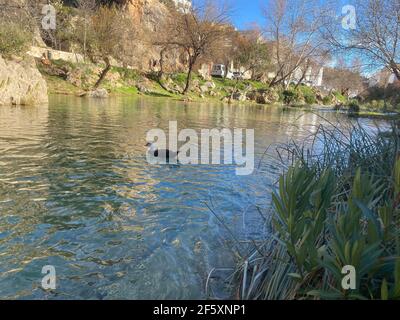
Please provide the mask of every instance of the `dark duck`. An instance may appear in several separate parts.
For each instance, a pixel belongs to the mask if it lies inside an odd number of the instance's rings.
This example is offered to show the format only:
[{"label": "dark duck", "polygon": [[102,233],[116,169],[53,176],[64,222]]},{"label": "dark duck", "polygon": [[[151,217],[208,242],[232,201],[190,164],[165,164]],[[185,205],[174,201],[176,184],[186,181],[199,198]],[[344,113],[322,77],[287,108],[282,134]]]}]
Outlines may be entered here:
[{"label": "dark duck", "polygon": [[157,145],[155,143],[149,142],[144,146],[148,148],[147,151],[152,157],[157,158],[161,161],[164,161],[168,163],[172,161],[178,161],[177,156],[178,158],[179,151],[177,152],[172,151],[168,149],[158,149]]}]

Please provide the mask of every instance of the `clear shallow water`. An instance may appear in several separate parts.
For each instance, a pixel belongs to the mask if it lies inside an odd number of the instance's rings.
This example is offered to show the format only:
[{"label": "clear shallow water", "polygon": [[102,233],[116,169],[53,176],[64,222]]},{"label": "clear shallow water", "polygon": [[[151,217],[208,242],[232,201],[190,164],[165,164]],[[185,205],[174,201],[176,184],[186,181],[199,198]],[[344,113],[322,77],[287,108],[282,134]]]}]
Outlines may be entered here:
[{"label": "clear shallow water", "polygon": [[[269,195],[281,169],[276,161],[265,157],[260,169],[250,176],[235,176],[235,167],[226,165],[170,166],[151,166],[146,163],[144,143],[147,131],[152,128],[168,129],[168,120],[177,120],[179,129],[191,128],[199,131],[206,128],[255,128],[256,167],[268,145],[287,141],[289,136],[302,141],[321,120],[316,114],[257,106],[233,106],[189,104],[161,99],[142,99],[124,98],[105,100],[89,100],[71,97],[53,96],[49,105],[35,108],[21,107],[0,107],[0,298],[47,299],[206,299],[205,283],[211,268],[231,268],[234,260],[229,249],[233,240],[206,206],[211,205],[242,242],[258,236],[261,229],[260,218],[255,206],[266,209],[269,205]],[[54,265],[57,273],[57,289],[52,294],[41,289],[42,269],[46,265]],[[334,122],[338,121],[335,115],[324,112],[324,116]]]}]

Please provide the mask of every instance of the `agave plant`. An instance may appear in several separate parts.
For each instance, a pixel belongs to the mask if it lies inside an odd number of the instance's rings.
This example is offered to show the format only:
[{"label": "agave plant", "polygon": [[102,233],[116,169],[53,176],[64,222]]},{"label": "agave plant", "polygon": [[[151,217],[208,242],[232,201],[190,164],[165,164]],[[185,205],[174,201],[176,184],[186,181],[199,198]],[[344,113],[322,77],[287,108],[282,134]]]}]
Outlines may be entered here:
[{"label": "agave plant", "polygon": [[[296,145],[287,146],[286,150],[293,165],[280,177],[277,192],[273,194],[272,233],[264,245],[260,248],[238,269],[242,282],[241,299],[400,299],[400,160],[398,156],[399,136],[394,129],[390,135],[370,135],[360,127],[353,126],[350,135],[345,135],[336,128],[329,130],[319,128],[315,140],[321,139],[323,147],[317,153]],[[356,271],[356,288],[348,290],[342,287],[343,271],[344,266],[352,266]]]},{"label": "agave plant", "polygon": [[277,232],[277,236],[283,241],[290,255],[295,262],[299,274],[293,274],[291,275],[302,280],[306,277],[307,273],[313,272],[318,268],[319,252],[323,244],[323,240],[324,230],[327,212],[333,193],[335,184],[333,173],[329,170],[323,173],[320,178],[316,178],[316,173],[309,169],[297,167],[290,168],[286,176],[281,177],[279,185],[279,194],[273,194],[273,202],[276,214],[273,220],[273,224]]},{"label": "agave plant", "polygon": [[[359,169],[356,174],[350,196],[347,202],[342,203],[337,213],[331,216],[328,222],[330,232],[327,254],[321,261],[321,265],[332,277],[333,281],[331,293],[336,293],[336,298],[355,298],[364,299],[391,298],[395,299],[400,298],[399,292],[400,262],[398,218],[399,209],[394,206],[393,199],[384,199],[385,204],[381,206],[382,200],[382,190],[381,181],[366,174],[362,175]],[[355,290],[347,291],[339,288],[343,277],[341,270],[346,264],[354,267],[357,273],[356,279],[357,283]],[[312,291],[311,294],[324,297],[324,291]],[[395,172],[400,171],[400,161],[396,161]],[[393,195],[398,196],[396,182]]]},{"label": "agave plant", "polygon": [[[312,170],[297,165],[289,169],[288,173],[280,179],[279,194],[273,195],[273,200],[276,217],[273,221],[277,236],[284,245],[295,267],[295,272],[288,273],[287,277],[296,278],[301,285],[297,287],[295,297],[299,298],[305,295],[327,299],[338,299],[349,298],[354,299],[399,298],[400,279],[399,212],[394,202],[399,195],[397,182],[393,186],[393,199],[382,199],[382,181],[368,174],[362,174],[360,168],[356,173],[352,186],[347,197],[338,203],[333,193],[338,185],[332,171],[328,170],[318,177]],[[356,271],[356,290],[344,290],[341,285],[344,276],[342,270],[344,266],[353,266]],[[397,174],[400,170],[400,161],[397,161],[395,171],[395,181],[400,181]]]}]

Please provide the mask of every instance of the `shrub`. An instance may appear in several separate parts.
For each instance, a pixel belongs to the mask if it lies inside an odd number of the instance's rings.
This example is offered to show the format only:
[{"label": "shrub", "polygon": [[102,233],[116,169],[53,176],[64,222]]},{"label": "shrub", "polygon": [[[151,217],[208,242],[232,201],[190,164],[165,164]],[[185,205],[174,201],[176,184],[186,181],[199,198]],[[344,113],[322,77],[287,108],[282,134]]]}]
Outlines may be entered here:
[{"label": "shrub", "polygon": [[382,99],[385,97],[385,89],[386,88],[376,86],[368,88],[367,93],[366,99],[370,101]]},{"label": "shrub", "polygon": [[139,78],[139,74],[136,70],[120,67],[113,67],[112,70],[119,73],[123,78],[126,81],[135,81]]},{"label": "shrub", "polygon": [[329,94],[328,96],[325,96],[322,101],[324,105],[328,105],[332,104],[332,98]]},{"label": "shrub", "polygon": [[[386,134],[369,133],[360,126],[349,123],[349,129],[318,127],[315,136],[310,137],[311,141],[321,141],[321,145],[307,148],[308,142],[303,145],[292,143],[282,146],[277,150],[281,159],[287,159],[293,164],[285,174],[280,176],[278,191],[273,194],[273,206],[272,219],[267,237],[236,271],[241,285],[240,295],[245,299],[400,299],[400,247],[398,243],[400,236],[400,180],[399,137],[394,128]],[[342,268],[348,265],[354,266],[356,271],[356,289],[347,291],[342,289]]]},{"label": "shrub", "polygon": [[345,103],[347,100],[347,98],[341,93],[337,91],[333,91],[333,94],[339,102]]},{"label": "shrub", "polygon": [[172,75],[171,78],[174,82],[180,85],[181,85],[185,84],[187,79],[187,75],[184,73],[179,73]]},{"label": "shrub", "polygon": [[385,108],[385,104],[386,105],[384,100],[380,99],[378,100],[374,100],[371,102],[373,107],[378,110],[383,109]]},{"label": "shrub", "polygon": [[7,57],[13,54],[19,55],[25,53],[29,47],[30,42],[32,39],[32,35],[27,31],[23,29],[20,25],[16,23],[12,23],[0,22],[0,54],[1,54]]},{"label": "shrub", "polygon": [[349,104],[348,103],[349,108],[349,112],[352,113],[356,113],[360,112],[360,108],[359,104],[357,100],[351,100]]},{"label": "shrub", "polygon": [[260,90],[261,89],[266,89],[267,87],[267,85],[266,84],[259,81],[249,80],[243,82],[247,85],[251,85],[254,89]]},{"label": "shrub", "polygon": [[[376,110],[384,108],[388,109],[392,108],[398,104],[399,104],[400,100],[399,88],[398,84],[392,84],[385,87],[372,87],[368,89],[368,90],[364,95],[364,100],[368,103],[371,108],[375,108]],[[386,106],[384,102],[384,101],[386,101]]]},{"label": "shrub", "polygon": [[[289,169],[288,173],[280,178],[280,193],[273,195],[274,210],[276,214],[273,221],[276,236],[281,240],[294,264],[296,271],[287,276],[292,278],[299,284],[298,297],[315,297],[323,299],[393,299],[400,298],[400,249],[394,247],[400,233],[397,229],[400,211],[393,209],[399,195],[400,181],[382,186],[380,179],[358,169],[351,183],[351,187],[346,190],[346,198],[334,194],[341,189],[341,182],[337,181],[332,170],[326,169],[319,176],[314,169],[298,165]],[[344,291],[341,284],[343,277],[342,268],[348,265],[354,266],[356,273],[356,290]],[[394,172],[400,173],[400,160],[395,165]],[[386,193],[385,202],[379,202],[381,195]]]},{"label": "shrub", "polygon": [[304,98],[304,101],[308,104],[310,105],[318,103],[317,102],[317,100],[316,95],[312,88],[311,88],[307,86],[299,86],[300,90]]},{"label": "shrub", "polygon": [[289,90],[285,90],[282,92],[283,102],[288,105],[297,103],[301,101],[302,94],[297,90],[295,89],[287,89]]},{"label": "shrub", "polygon": [[311,105],[317,103],[317,101],[316,97],[314,93],[306,93],[305,92],[304,97],[306,103]]}]

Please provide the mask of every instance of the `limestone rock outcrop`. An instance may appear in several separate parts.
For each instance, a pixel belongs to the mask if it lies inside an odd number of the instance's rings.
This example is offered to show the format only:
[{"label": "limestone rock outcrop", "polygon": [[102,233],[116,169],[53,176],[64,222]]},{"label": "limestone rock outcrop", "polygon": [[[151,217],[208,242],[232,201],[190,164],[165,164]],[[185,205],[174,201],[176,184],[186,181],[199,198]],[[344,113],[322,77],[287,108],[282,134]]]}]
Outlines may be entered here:
[{"label": "limestone rock outcrop", "polygon": [[33,58],[27,57],[23,59],[6,60],[0,55],[0,105],[36,105],[48,103],[47,85],[46,82],[40,73]]},{"label": "limestone rock outcrop", "polygon": [[[162,0],[132,0],[127,2],[126,7],[136,26],[138,26],[141,33],[135,43],[135,52],[131,66],[136,69],[144,71],[159,71],[160,48],[151,44],[149,37],[150,34],[155,35],[164,32],[163,27],[164,23],[169,15],[169,10]],[[169,50],[164,57],[164,63],[163,67],[165,72],[175,72],[178,70],[184,70],[184,60],[186,56],[177,50]]]}]

